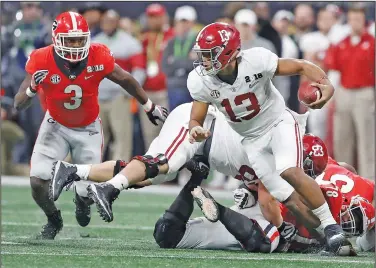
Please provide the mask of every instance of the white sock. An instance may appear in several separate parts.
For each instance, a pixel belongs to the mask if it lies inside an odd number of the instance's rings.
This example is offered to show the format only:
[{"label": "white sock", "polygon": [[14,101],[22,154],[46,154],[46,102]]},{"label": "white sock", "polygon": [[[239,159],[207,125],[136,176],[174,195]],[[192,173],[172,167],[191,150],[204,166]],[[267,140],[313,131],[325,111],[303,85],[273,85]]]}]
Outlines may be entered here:
[{"label": "white sock", "polygon": [[118,173],[117,175],[107,182],[109,183],[113,185],[113,186],[121,191],[125,189],[129,186],[129,182],[127,178],[122,174]]},{"label": "white sock", "polygon": [[83,164],[81,165],[76,165],[77,169],[76,175],[77,174],[80,178],[80,179],[84,180],[88,180],[89,173],[91,169],[91,165],[87,165]]},{"label": "white sock", "polygon": [[311,211],[318,217],[319,221],[320,219],[321,225],[315,230],[322,234],[327,225],[337,224],[332,215],[329,208],[328,204],[325,202],[323,205]]}]

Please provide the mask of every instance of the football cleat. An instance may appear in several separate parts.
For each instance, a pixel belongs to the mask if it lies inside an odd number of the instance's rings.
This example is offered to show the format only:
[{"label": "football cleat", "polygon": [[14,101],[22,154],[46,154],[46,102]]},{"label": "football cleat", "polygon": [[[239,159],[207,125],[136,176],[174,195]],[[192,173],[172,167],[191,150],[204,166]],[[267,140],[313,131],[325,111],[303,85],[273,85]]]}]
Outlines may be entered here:
[{"label": "football cleat", "polygon": [[213,197],[207,191],[203,189],[199,186],[198,186],[191,192],[195,201],[202,211],[204,215],[209,221],[214,222],[218,221],[219,217],[219,212],[217,204]]},{"label": "football cleat", "polygon": [[52,174],[52,178],[50,183],[49,192],[50,199],[54,201],[56,201],[59,197],[64,187],[66,187],[66,190],[70,190],[69,189],[73,183],[75,181],[79,180],[79,178],[76,174],[77,170],[76,166],[63,161],[57,161],[53,163]]},{"label": "football cleat", "polygon": [[328,256],[334,255],[337,256],[355,256],[357,255],[350,241],[346,238],[345,234],[339,225],[335,224],[332,224],[327,226],[324,230],[326,241],[326,248],[321,253],[321,255]]},{"label": "football cleat", "polygon": [[83,227],[87,226],[89,223],[91,219],[91,208],[89,204],[91,201],[90,199],[86,197],[82,197],[77,193],[76,188],[75,186],[74,188],[75,197],[73,200],[76,206],[75,213],[76,219],[79,225]]},{"label": "football cleat", "polygon": [[42,231],[37,235],[36,239],[41,240],[53,240],[57,234],[63,227],[63,221],[62,219],[60,210],[57,210],[55,213],[48,217],[47,216],[48,220],[47,224],[42,227]]},{"label": "football cleat", "polygon": [[120,193],[120,190],[116,188],[111,184],[107,183],[100,183],[98,184],[92,184],[87,187],[88,193],[88,197],[95,202],[96,205],[99,213],[101,217],[104,221],[109,222],[113,221],[112,203],[117,198]]}]

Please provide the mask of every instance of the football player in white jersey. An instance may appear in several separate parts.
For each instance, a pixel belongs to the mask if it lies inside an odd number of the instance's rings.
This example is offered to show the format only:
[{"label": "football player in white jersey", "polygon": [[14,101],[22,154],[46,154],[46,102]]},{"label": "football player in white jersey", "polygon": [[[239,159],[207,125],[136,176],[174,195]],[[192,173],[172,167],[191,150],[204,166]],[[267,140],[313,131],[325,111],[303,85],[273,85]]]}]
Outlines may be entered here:
[{"label": "football player in white jersey", "polygon": [[[312,81],[312,85],[320,88],[321,97],[308,107],[319,110],[334,94],[334,89],[323,70],[308,61],[293,59],[281,59],[273,53],[263,48],[253,48],[242,51],[240,47],[240,35],[236,28],[226,23],[213,23],[204,27],[198,34],[194,48],[198,55],[198,59],[195,63],[196,67],[188,76],[187,86],[194,100],[189,125],[189,134],[191,143],[204,141],[210,135],[210,131],[202,126],[210,103],[218,108],[225,116],[230,126],[237,132],[244,137],[243,144],[256,175],[262,181],[271,174],[278,174],[296,189],[304,199],[322,224],[316,230],[325,234],[327,245],[327,250],[335,254],[339,253],[345,255],[352,251],[351,244],[346,238],[343,231],[333,218],[324,197],[317,184],[307,176],[302,168],[302,137],[298,121],[298,115],[287,108],[281,95],[270,80],[276,75],[304,75]],[[272,187],[279,187],[280,180],[276,180]],[[273,192],[270,186],[265,185],[269,191]]]},{"label": "football player in white jersey", "polygon": [[[200,169],[194,168],[189,168],[192,172],[192,177],[182,189],[179,194],[171,205],[159,219],[156,223],[153,235],[157,244],[162,248],[206,249],[231,250],[236,250],[243,249],[249,252],[257,252],[270,253],[276,250],[280,240],[279,233],[276,227],[268,221],[264,217],[257,199],[257,188],[254,184],[254,191],[249,190],[247,186],[243,185],[234,191],[234,197],[235,205],[230,208],[223,206],[215,201],[207,191],[198,186],[207,175],[210,169],[206,166]],[[205,215],[205,217],[190,219],[194,206],[194,199]],[[189,163],[198,166],[198,164],[204,165],[204,161],[193,159]],[[218,214],[210,214],[218,210]]]}]

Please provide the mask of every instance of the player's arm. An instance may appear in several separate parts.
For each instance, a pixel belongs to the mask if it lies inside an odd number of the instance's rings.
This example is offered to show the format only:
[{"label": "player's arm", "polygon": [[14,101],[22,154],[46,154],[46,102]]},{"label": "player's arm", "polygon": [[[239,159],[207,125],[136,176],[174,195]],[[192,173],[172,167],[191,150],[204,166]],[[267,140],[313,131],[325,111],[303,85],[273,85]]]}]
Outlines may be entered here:
[{"label": "player's arm", "polygon": [[14,106],[18,111],[24,109],[28,107],[31,103],[32,96],[29,96],[27,92],[28,89],[31,83],[32,76],[29,74],[28,73],[20,86],[20,87],[17,94],[15,96],[14,102]]},{"label": "player's arm", "polygon": [[319,109],[323,107],[330,99],[334,93],[334,88],[331,83],[326,74],[321,68],[314,64],[308,61],[299,59],[291,59],[279,58],[277,68],[275,74],[277,76],[299,75],[303,75],[314,82],[310,85],[319,87],[321,91],[322,95],[320,99],[313,103],[308,106],[314,109]]},{"label": "player's arm", "polygon": [[203,127],[204,122],[206,117],[209,105],[209,103],[206,103],[198,101],[193,101],[190,118],[189,125],[189,131],[190,137],[189,139],[191,143],[198,142],[200,142],[204,140],[210,136],[210,131],[208,130],[204,130]]},{"label": "player's arm", "polygon": [[143,105],[143,107],[148,116],[150,121],[157,126],[157,120],[164,122],[168,115],[168,110],[164,107],[159,106],[154,104],[148,97],[146,93],[142,87],[132,75],[126,71],[122,69],[119,65],[115,64],[114,70],[105,77],[109,79],[120,86],[124,89],[131,95],[137,99],[139,103]]},{"label": "player's arm", "polygon": [[25,78],[20,87],[18,92],[15,97],[14,106],[17,110],[21,110],[27,108],[31,104],[31,100],[37,93],[37,88],[43,81],[46,77],[49,71],[45,70],[37,70],[32,76],[28,73],[27,73]]}]

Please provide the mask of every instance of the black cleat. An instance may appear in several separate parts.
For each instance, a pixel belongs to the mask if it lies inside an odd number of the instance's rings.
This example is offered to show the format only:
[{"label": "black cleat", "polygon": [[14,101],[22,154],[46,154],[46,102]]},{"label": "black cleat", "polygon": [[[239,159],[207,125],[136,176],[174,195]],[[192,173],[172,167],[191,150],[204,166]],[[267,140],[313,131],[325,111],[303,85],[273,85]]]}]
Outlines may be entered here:
[{"label": "black cleat", "polygon": [[197,186],[201,185],[202,180],[207,179],[210,170],[209,165],[206,160],[204,156],[195,156],[187,162],[184,167],[191,171],[192,175],[190,180],[193,185]]},{"label": "black cleat", "polygon": [[218,221],[219,219],[219,212],[217,204],[213,197],[207,191],[203,189],[199,186],[197,186],[191,193],[198,206],[199,206],[202,211],[204,215],[209,221],[214,222]]},{"label": "black cleat", "polygon": [[91,201],[90,199],[86,197],[82,197],[77,194],[76,187],[74,187],[75,198],[73,200],[76,206],[75,213],[76,219],[79,225],[83,227],[87,226],[89,223],[91,219],[91,210],[90,205]]},{"label": "black cleat", "polygon": [[48,220],[47,224],[42,227],[42,231],[37,235],[36,239],[41,240],[53,240],[57,234],[63,227],[63,221],[62,219],[60,210],[57,210],[55,213],[48,217],[47,216]]},{"label": "black cleat", "polygon": [[101,217],[104,221],[109,222],[113,221],[112,203],[117,198],[120,193],[120,190],[116,188],[111,184],[107,183],[101,183],[97,184],[91,184],[87,187],[88,193],[88,197],[95,202],[99,213]]},{"label": "black cleat", "polygon": [[321,255],[329,256],[333,255],[338,256],[355,256],[357,255],[350,241],[346,238],[345,234],[339,225],[335,224],[331,224],[333,225],[328,225],[324,230],[325,235],[326,239],[326,246],[325,250],[321,252]]},{"label": "black cleat", "polygon": [[52,173],[52,177],[49,190],[49,195],[51,200],[55,201],[58,199],[64,187],[68,190],[71,186],[73,182],[79,180],[79,178],[76,174],[77,170],[76,166],[63,161],[57,161],[53,163]]}]

